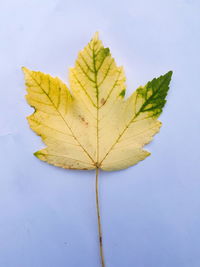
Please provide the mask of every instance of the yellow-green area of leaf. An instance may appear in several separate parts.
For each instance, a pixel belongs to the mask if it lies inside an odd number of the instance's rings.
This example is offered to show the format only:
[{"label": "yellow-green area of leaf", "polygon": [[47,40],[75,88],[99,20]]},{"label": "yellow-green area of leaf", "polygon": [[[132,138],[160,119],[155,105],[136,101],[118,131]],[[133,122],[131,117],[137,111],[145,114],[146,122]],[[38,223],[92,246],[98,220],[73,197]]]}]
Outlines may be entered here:
[{"label": "yellow-green area of leaf", "polygon": [[161,112],[166,101],[165,99],[167,94],[172,73],[172,70],[162,76],[155,78],[144,86],[140,86],[129,98],[125,98],[126,87],[125,82],[125,76],[123,68],[116,65],[115,61],[111,56],[109,48],[105,48],[96,33],[92,39],[84,49],[80,51],[74,67],[69,69],[70,90],[58,77],[54,78],[47,74],[41,72],[33,71],[23,68],[28,93],[26,97],[29,104],[36,110],[28,119],[30,126],[42,139],[47,147],[35,153],[38,158],[51,164],[68,169],[82,169],[87,170],[99,168],[108,171],[116,170],[126,168],[146,158],[150,153],[143,149],[144,145],[150,142],[155,134],[159,131],[161,124],[157,119]]}]

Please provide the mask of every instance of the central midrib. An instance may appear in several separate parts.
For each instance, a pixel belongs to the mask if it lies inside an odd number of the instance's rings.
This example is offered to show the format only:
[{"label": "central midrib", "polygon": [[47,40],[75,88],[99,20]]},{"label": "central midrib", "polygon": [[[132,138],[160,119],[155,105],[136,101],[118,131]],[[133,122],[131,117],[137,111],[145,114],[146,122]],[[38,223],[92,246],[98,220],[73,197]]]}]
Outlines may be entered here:
[{"label": "central midrib", "polygon": [[93,54],[93,60],[94,76],[94,80],[96,92],[97,101],[96,106],[96,122],[97,126],[96,129],[97,129],[96,136],[97,134],[96,139],[96,154],[97,152],[96,159],[96,167],[100,167],[98,166],[99,164],[99,88],[97,82],[97,74],[98,72],[96,68],[95,49],[94,51],[94,48],[96,43],[94,41],[93,46],[92,52]]}]

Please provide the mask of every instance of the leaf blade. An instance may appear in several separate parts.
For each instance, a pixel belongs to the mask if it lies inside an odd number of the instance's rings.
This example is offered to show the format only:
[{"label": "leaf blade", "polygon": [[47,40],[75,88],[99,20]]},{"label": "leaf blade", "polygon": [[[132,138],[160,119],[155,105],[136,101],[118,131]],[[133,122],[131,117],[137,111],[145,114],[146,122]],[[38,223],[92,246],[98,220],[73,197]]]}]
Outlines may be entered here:
[{"label": "leaf blade", "polygon": [[76,169],[88,169],[101,168],[108,171],[125,168],[135,164],[146,157],[151,154],[143,149],[144,145],[150,142],[155,134],[159,131],[161,124],[157,119],[161,112],[165,104],[172,73],[171,71],[162,76],[155,78],[144,86],[140,86],[128,99],[124,99],[126,90],[125,80],[126,80],[123,68],[116,65],[115,61],[111,56],[109,48],[105,48],[96,33],[95,35],[85,48],[79,52],[75,65],[69,72],[71,93],[63,82],[44,73],[31,71],[25,68],[24,70],[28,93],[27,98],[28,103],[35,108],[35,111],[28,119],[30,126],[37,134],[41,136],[47,147],[36,153],[37,157],[52,164],[60,167]]}]

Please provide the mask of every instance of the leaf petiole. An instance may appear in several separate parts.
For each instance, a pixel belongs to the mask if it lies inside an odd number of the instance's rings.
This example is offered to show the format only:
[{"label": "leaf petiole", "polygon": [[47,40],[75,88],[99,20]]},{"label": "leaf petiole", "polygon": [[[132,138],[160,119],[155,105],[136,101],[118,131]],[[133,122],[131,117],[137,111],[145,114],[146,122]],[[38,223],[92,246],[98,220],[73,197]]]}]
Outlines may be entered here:
[{"label": "leaf petiole", "polygon": [[98,180],[99,172],[99,168],[96,168],[96,207],[97,211],[98,227],[99,243],[100,255],[101,259],[101,263],[102,267],[105,267],[104,255],[103,250],[102,233],[101,222],[100,212],[99,201],[99,178]]}]

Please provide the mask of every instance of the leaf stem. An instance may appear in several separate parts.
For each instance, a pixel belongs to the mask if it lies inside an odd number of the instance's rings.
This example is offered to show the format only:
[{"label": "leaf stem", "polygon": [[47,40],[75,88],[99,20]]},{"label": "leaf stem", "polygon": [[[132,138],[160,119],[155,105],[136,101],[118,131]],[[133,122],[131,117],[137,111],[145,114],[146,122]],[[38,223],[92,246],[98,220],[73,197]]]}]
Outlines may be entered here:
[{"label": "leaf stem", "polygon": [[101,221],[100,213],[99,202],[99,183],[98,178],[99,174],[99,170],[100,169],[96,168],[96,207],[97,211],[98,225],[99,244],[100,254],[101,259],[101,263],[102,267],[105,267],[105,263],[104,259],[103,248],[102,236]]}]

